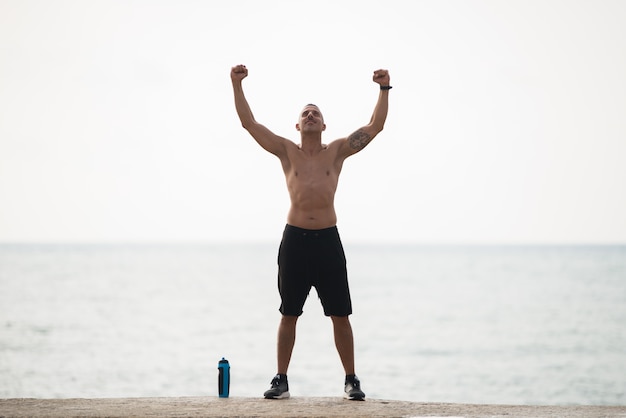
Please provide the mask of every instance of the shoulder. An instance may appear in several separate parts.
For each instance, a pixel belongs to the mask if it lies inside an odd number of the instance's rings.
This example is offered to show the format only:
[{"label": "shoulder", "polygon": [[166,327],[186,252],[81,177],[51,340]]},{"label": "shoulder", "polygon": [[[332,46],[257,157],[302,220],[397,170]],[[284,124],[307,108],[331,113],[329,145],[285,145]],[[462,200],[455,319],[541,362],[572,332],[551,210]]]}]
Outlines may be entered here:
[{"label": "shoulder", "polygon": [[350,144],[350,137],[343,137],[345,138],[340,138],[333,141],[328,144],[328,149],[329,153],[334,154],[337,158],[344,159],[352,155],[357,152]]}]

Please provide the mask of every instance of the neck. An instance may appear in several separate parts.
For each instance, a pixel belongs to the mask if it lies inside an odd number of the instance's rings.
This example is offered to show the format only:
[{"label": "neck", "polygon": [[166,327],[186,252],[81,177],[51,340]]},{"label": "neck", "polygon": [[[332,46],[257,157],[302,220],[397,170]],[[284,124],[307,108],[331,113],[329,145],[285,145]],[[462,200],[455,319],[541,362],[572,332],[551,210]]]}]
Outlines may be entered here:
[{"label": "neck", "polygon": [[321,140],[321,133],[317,132],[315,133],[302,133],[301,137],[301,141],[300,148],[306,151],[314,152],[322,149],[323,148]]}]

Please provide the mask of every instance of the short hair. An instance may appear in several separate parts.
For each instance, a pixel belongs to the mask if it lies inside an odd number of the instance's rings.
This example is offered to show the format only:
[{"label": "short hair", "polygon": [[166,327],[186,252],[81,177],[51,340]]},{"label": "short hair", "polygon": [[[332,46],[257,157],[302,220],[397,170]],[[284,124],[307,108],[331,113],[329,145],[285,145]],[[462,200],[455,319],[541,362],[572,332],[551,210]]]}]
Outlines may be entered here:
[{"label": "short hair", "polygon": [[311,103],[307,104],[303,107],[303,109],[310,106],[316,107],[319,111],[323,121],[324,119],[323,115],[321,111],[321,110],[318,105]]}]

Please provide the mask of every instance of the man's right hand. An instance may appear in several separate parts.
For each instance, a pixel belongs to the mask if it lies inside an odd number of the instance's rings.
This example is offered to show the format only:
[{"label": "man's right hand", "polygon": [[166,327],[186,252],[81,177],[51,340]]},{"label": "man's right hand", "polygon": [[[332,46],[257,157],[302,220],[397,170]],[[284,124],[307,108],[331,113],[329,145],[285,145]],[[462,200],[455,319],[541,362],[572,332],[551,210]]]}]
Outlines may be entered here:
[{"label": "man's right hand", "polygon": [[248,74],[248,71],[245,65],[238,65],[231,68],[231,80],[234,81],[240,81],[244,79]]}]

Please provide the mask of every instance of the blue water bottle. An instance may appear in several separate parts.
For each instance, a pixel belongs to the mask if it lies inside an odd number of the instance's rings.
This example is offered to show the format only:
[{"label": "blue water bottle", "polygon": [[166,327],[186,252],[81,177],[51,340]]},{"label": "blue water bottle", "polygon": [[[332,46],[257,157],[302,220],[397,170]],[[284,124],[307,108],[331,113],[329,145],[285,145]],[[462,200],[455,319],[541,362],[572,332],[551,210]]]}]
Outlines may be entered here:
[{"label": "blue water bottle", "polygon": [[230,368],[228,360],[222,358],[218,363],[219,376],[218,377],[218,392],[220,398],[229,398],[230,376]]}]

